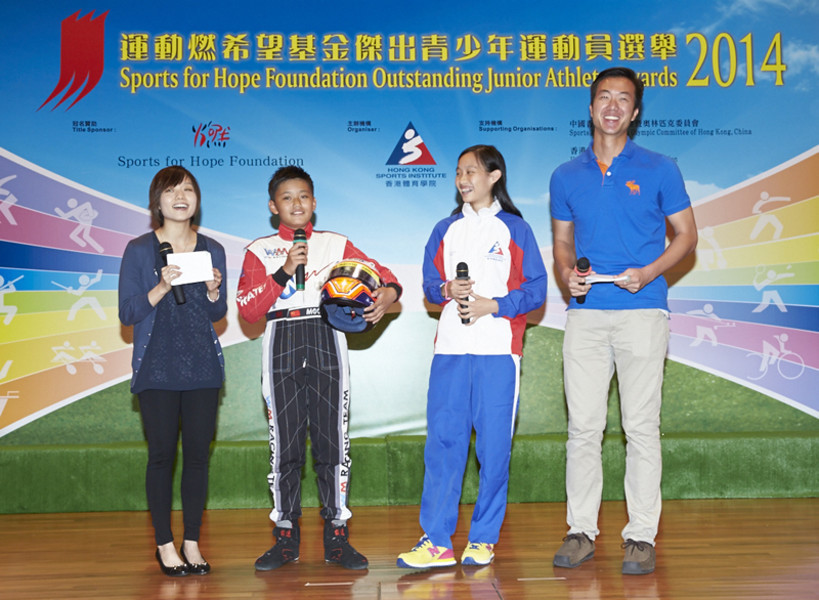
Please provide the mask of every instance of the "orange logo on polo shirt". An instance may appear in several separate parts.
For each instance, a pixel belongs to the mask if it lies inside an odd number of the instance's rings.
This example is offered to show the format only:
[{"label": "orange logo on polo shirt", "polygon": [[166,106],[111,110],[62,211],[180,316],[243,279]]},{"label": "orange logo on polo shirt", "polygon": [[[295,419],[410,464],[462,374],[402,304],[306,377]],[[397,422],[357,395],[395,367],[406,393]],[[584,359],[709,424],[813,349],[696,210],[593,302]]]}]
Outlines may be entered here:
[{"label": "orange logo on polo shirt", "polygon": [[630,191],[630,195],[640,195],[640,186],[633,180],[631,180],[626,182],[626,186],[628,187]]}]

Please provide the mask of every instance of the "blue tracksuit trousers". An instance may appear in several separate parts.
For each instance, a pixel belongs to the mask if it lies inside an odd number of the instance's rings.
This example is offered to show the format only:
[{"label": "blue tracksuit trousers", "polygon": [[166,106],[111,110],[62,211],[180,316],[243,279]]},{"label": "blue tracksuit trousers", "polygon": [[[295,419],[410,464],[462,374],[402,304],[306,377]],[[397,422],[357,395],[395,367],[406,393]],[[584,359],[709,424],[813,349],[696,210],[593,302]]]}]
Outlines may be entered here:
[{"label": "blue tracksuit trousers", "polygon": [[519,391],[519,357],[515,355],[453,355],[435,354],[432,363],[428,395],[424,485],[420,513],[420,525],[434,545],[452,548],[451,537],[455,531],[466,461],[473,427],[476,433],[476,454],[480,466],[478,498],[473,512],[469,538],[470,542],[497,543],[506,508],[510,456]]}]

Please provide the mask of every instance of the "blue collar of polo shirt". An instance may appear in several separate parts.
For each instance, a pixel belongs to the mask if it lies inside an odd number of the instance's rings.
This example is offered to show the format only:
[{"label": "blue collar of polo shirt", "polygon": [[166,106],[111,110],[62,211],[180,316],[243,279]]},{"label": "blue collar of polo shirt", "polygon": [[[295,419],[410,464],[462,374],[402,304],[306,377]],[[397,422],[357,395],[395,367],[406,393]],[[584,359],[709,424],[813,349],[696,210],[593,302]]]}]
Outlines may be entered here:
[{"label": "blue collar of polo shirt", "polygon": [[[626,143],[622,151],[614,158],[622,157],[630,159],[632,158],[638,147],[629,136],[626,141]],[[587,163],[595,163],[596,165],[597,160],[593,150],[593,141],[589,143],[589,144],[585,152],[581,156],[583,161]]]}]

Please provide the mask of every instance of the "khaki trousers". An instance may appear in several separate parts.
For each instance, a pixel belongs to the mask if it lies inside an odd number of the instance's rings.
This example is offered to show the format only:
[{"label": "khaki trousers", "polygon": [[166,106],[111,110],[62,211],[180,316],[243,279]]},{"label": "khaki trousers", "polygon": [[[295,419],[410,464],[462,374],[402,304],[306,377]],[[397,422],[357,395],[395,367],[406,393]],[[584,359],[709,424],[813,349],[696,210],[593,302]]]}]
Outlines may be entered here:
[{"label": "khaki trousers", "polygon": [[569,413],[566,486],[569,533],[584,533],[594,540],[599,533],[597,523],[603,484],[601,445],[607,418],[608,391],[615,368],[618,376],[622,426],[627,440],[625,478],[625,491],[629,520],[622,532],[622,538],[654,543],[661,511],[661,484],[662,465],[660,437],[661,388],[669,335],[667,312],[657,309],[615,310],[571,309],[568,313],[563,349],[565,389]]}]

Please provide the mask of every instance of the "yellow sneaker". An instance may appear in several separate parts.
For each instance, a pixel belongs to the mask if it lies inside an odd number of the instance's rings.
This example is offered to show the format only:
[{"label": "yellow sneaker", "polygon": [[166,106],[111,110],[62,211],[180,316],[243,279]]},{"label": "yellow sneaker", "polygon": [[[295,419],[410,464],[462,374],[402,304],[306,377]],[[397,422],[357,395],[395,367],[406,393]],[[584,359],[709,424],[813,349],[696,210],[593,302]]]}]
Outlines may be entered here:
[{"label": "yellow sneaker", "polygon": [[462,565],[488,565],[493,561],[494,557],[493,549],[495,544],[469,542],[464,551],[461,558]]},{"label": "yellow sneaker", "polygon": [[396,564],[400,567],[413,568],[446,567],[457,564],[452,549],[434,545],[425,534],[410,552],[399,554]]}]

